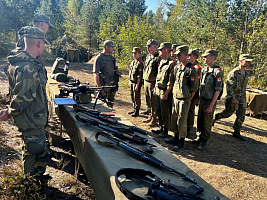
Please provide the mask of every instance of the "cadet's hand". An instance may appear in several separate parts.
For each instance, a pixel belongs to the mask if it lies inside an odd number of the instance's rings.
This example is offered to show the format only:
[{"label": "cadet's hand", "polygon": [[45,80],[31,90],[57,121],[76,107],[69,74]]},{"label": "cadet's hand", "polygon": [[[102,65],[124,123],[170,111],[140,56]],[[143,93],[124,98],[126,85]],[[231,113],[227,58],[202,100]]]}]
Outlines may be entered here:
[{"label": "cadet's hand", "polygon": [[136,93],[139,89],[139,85],[137,84],[134,90]]},{"label": "cadet's hand", "polygon": [[154,96],[156,96],[156,87],[154,87],[154,89],[152,91]]},{"label": "cadet's hand", "polygon": [[168,100],[168,95],[166,95],[164,94],[162,98],[162,100]]},{"label": "cadet's hand", "polygon": [[205,111],[205,113],[211,113],[213,108],[214,107],[209,106]]},{"label": "cadet's hand", "polygon": [[237,105],[240,103],[235,99],[233,101],[232,99],[232,104]]},{"label": "cadet's hand", "polygon": [[193,99],[193,101],[195,104],[195,106],[198,106],[199,104],[199,99]]},{"label": "cadet's hand", "polygon": [[130,88],[130,84],[131,84],[129,80],[128,87],[129,88]]},{"label": "cadet's hand", "polygon": [[8,114],[8,109],[4,109],[0,111],[0,121],[6,121],[12,117],[12,116]]}]

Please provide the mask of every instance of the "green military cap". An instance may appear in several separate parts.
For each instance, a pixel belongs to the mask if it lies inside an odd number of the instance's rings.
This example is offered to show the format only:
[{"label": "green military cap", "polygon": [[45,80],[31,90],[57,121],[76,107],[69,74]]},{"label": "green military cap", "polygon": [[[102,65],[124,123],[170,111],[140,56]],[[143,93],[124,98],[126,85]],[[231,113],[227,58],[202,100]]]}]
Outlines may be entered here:
[{"label": "green military cap", "polygon": [[218,53],[219,51],[213,49],[209,49],[207,50],[206,50],[204,54],[201,55],[204,57],[209,55],[214,56],[218,56]]},{"label": "green military cap", "polygon": [[190,49],[188,54],[191,55],[191,54],[197,56],[201,55],[200,54],[200,50],[197,48],[193,49]]},{"label": "green military cap", "polygon": [[45,33],[40,29],[36,27],[29,27],[26,31],[24,37],[29,38],[38,39],[42,39],[46,42],[45,43],[50,45],[50,43],[45,37]]},{"label": "green military cap", "polygon": [[179,46],[181,45],[178,44],[172,44],[172,45],[171,49],[175,49]]},{"label": "green military cap", "polygon": [[116,46],[111,40],[108,40],[104,41],[103,45],[104,47],[107,46],[116,47]]},{"label": "green military cap", "polygon": [[150,41],[149,39],[146,45],[147,46],[155,45],[158,46],[158,42],[155,40],[154,39],[150,39]]},{"label": "green military cap", "polygon": [[172,45],[173,44],[166,42],[162,42],[164,43],[161,43],[159,48],[158,49],[160,50],[164,48],[168,48],[171,49]]},{"label": "green military cap", "polygon": [[249,54],[241,54],[239,58],[239,60],[242,60],[251,61],[249,62],[253,61],[253,57]]},{"label": "green military cap", "polygon": [[178,54],[176,55],[183,53],[184,52],[188,52],[189,48],[187,45],[180,45],[182,46],[178,46],[176,49],[176,52],[173,54]]},{"label": "green military cap", "polygon": [[49,17],[45,16],[47,15],[40,14],[36,14],[34,17],[34,22],[46,22],[51,28],[55,28],[55,26],[50,22]]},{"label": "green military cap", "polygon": [[141,48],[139,47],[133,47],[132,53],[138,53],[136,52],[141,53]]}]

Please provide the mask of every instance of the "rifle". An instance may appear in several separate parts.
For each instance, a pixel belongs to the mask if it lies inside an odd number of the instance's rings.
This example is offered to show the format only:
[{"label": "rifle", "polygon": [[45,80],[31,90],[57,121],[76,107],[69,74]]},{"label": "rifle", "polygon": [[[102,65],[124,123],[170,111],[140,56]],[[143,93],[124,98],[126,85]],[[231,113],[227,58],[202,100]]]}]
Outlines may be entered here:
[{"label": "rifle", "polygon": [[127,127],[128,128],[133,131],[135,131],[142,134],[147,135],[147,131],[144,130],[135,126],[127,125],[123,123],[119,122],[118,121],[103,114],[101,114],[97,111],[87,109],[79,105],[74,105],[73,107],[75,111],[80,112],[82,112],[90,116],[98,119],[104,122],[112,123],[113,124]]},{"label": "rifle", "polygon": [[121,131],[117,130],[113,127],[108,126],[107,124],[105,125],[102,124],[92,119],[91,119],[77,115],[75,117],[77,120],[87,124],[91,124],[100,128],[106,131],[111,133],[115,136],[119,138],[126,139],[139,144],[144,145],[149,145],[152,147],[156,147],[156,145],[148,143],[147,140],[148,142],[147,138],[144,138],[135,134],[123,133]]},{"label": "rifle", "polygon": [[[97,132],[95,136],[98,143],[103,143],[98,140],[99,135],[100,135],[114,142],[117,146],[138,157],[143,161],[147,163],[166,170],[177,174],[181,176],[182,178],[195,184],[199,183],[193,178],[180,172],[165,165],[164,165],[163,161],[162,161],[140,149],[129,144],[124,141],[120,140],[120,139],[113,136],[108,133],[104,132]],[[111,144],[113,143],[107,143],[111,146],[115,146]]]},{"label": "rifle", "polygon": [[69,96],[70,93],[74,93],[73,94],[74,99],[76,95],[79,94],[86,94],[97,93],[93,108],[94,110],[96,105],[98,99],[99,99],[105,103],[110,107],[113,107],[113,102],[107,100],[102,93],[102,91],[106,88],[114,88],[117,86],[107,86],[95,87],[91,87],[89,84],[85,85],[79,85],[80,82],[79,82],[75,84],[59,84],[58,86],[60,90],[60,91],[59,95],[56,96],[60,98],[64,97]]}]

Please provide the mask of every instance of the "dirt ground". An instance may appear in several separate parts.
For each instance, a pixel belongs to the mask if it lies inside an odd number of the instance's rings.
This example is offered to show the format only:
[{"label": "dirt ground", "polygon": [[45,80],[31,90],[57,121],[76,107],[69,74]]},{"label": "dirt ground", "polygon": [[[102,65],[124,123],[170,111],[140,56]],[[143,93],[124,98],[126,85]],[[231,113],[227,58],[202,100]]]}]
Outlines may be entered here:
[{"label": "dirt ground", "polygon": [[[164,140],[158,138],[155,134],[149,133],[149,135],[173,154],[217,190],[230,199],[266,199],[267,194],[266,190],[267,180],[267,122],[267,113],[253,117],[247,116],[245,120],[241,134],[248,140],[245,143],[232,137],[232,126],[235,119],[234,115],[227,119],[219,121],[212,129],[213,133],[204,152],[196,150],[196,146],[186,142],[185,149],[177,153],[172,150],[173,146],[165,144]],[[59,122],[56,116],[49,122],[48,130],[52,137],[52,144],[51,149],[54,155],[51,162],[48,167],[47,171],[53,178],[48,185],[54,190],[55,194],[47,199],[95,199],[93,192],[88,182],[81,171],[77,180],[74,171],[74,154],[71,142],[68,138],[68,136],[63,130],[63,138],[59,145]],[[0,139],[0,169],[5,165],[14,164],[16,160],[20,160],[21,146],[21,140],[16,128],[11,121],[6,122],[1,122]],[[127,118],[134,124],[143,129],[150,131],[150,127],[141,121],[147,117],[143,115],[136,118],[131,117],[127,113],[132,107],[129,90],[127,86],[127,71],[123,71],[123,77],[120,82],[120,88],[116,95],[116,100],[114,106],[115,110]],[[92,62],[86,64],[76,63],[70,63],[70,69],[69,74],[83,83],[88,82],[93,85],[92,70]],[[7,90],[7,80],[2,70],[5,65],[5,60],[0,60],[0,79],[1,83],[0,92],[6,94]],[[215,113],[220,111],[224,108],[223,100],[219,100],[217,106]],[[145,104],[144,95],[142,95],[142,110],[145,110]],[[48,64],[47,71],[50,72],[51,68]]]}]

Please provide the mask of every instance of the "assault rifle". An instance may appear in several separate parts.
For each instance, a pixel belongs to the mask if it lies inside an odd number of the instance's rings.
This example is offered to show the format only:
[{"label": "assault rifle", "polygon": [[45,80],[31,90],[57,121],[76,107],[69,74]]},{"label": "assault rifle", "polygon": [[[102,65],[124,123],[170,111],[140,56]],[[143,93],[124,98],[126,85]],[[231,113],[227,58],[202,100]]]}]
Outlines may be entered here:
[{"label": "assault rifle", "polygon": [[114,88],[114,90],[116,86],[107,86],[95,87],[91,87],[89,84],[85,85],[79,85],[78,83],[76,84],[59,84],[58,86],[60,90],[60,91],[59,95],[56,96],[60,98],[70,96],[70,93],[73,93],[73,97],[75,98],[77,94],[88,94],[97,93],[96,96],[93,108],[94,110],[96,105],[98,99],[99,99],[105,103],[110,107],[113,107],[113,102],[107,100],[102,93],[102,90],[103,92],[105,88]]},{"label": "assault rifle", "polygon": [[[180,172],[165,165],[164,165],[163,161],[162,161],[140,149],[131,145],[120,139],[113,136],[108,133],[104,132],[98,132],[95,137],[98,142],[101,143],[103,143],[98,140],[99,135],[100,135],[114,142],[117,146],[138,157],[143,161],[149,164],[153,165],[157,167],[162,168],[170,172],[173,172],[181,176],[182,178],[195,184],[199,183],[193,178]],[[115,146],[110,143],[109,144],[108,142],[109,146]]]},{"label": "assault rifle", "polygon": [[117,130],[113,127],[110,127],[108,124],[104,125],[100,123],[95,120],[87,118],[82,116],[76,115],[75,117],[77,120],[87,124],[91,124],[100,128],[106,131],[111,133],[115,136],[119,138],[124,139],[140,144],[145,145],[149,145],[152,147],[156,147],[156,145],[148,143],[147,140],[148,142],[147,138],[144,138],[138,135],[134,134],[127,133],[123,133],[122,131]]},{"label": "assault rifle", "polygon": [[104,122],[108,122],[109,123],[126,127],[133,131],[135,131],[142,134],[147,135],[147,131],[144,130],[135,126],[127,125],[123,123],[119,122],[115,119],[107,116],[103,114],[100,114],[98,111],[87,109],[82,106],[78,105],[74,105],[73,107],[75,111],[80,112],[82,112],[90,116],[98,119]]}]

